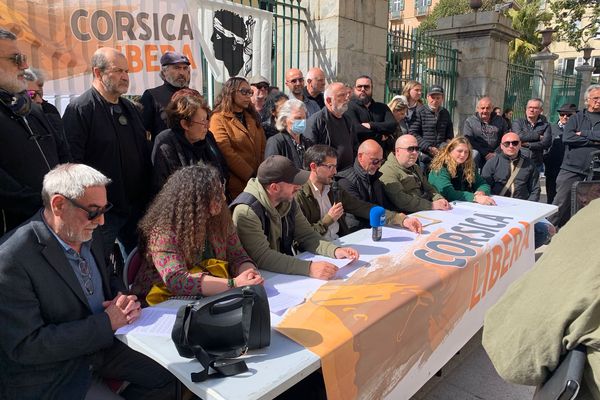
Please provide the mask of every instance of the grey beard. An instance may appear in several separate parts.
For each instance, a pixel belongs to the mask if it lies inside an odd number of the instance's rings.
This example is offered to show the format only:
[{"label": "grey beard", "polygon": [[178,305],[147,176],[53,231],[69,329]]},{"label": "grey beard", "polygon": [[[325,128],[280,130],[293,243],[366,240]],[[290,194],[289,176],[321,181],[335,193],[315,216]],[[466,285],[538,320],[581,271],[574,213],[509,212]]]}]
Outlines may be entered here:
[{"label": "grey beard", "polygon": [[171,77],[166,76],[165,75],[164,80],[173,86],[179,88],[184,88],[189,86],[189,80],[185,81],[187,82],[182,82],[176,79],[171,78]]}]

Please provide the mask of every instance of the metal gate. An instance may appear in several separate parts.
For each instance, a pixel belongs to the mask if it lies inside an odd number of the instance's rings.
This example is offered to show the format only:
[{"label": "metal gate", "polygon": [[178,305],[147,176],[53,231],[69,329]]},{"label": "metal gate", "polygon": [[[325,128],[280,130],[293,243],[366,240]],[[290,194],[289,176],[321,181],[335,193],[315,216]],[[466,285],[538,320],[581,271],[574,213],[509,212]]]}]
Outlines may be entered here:
[{"label": "metal gate", "polygon": [[558,121],[558,115],[556,111],[564,104],[569,103],[576,104],[579,108],[579,100],[582,83],[582,78],[580,74],[572,75],[554,74],[551,97],[551,102],[548,117],[550,121],[554,123]]},{"label": "metal gate", "polygon": [[540,83],[541,79],[535,79],[541,77],[541,71],[535,67],[535,63],[532,61],[523,63],[509,63],[508,67],[505,91],[504,109],[509,108],[513,110],[513,120],[525,117],[525,110],[528,100],[532,98],[532,93],[534,93],[536,81]]},{"label": "metal gate", "polygon": [[424,94],[428,87],[434,84],[442,85],[445,92],[445,106],[451,115],[456,104],[455,97],[455,90],[457,74],[458,51],[452,48],[449,43],[431,37],[414,29],[410,30],[402,26],[388,32],[388,43],[385,100],[389,101],[394,95],[401,94],[403,86],[410,80],[422,82]]}]

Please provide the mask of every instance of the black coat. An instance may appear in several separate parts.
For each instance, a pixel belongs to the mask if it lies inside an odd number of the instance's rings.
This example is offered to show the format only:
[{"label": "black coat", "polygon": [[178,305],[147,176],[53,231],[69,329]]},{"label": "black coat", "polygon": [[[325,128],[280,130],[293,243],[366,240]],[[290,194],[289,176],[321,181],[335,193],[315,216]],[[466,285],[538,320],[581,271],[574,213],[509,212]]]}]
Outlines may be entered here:
[{"label": "black coat", "polygon": [[58,164],[71,161],[69,148],[63,135],[53,129],[39,105],[33,104],[30,112],[26,119],[34,137],[30,133],[24,120],[13,113],[8,106],[3,102],[8,100],[3,98],[0,104],[0,235],[6,233],[31,217],[42,205],[41,193],[43,178],[46,173]]},{"label": "black coat", "polygon": [[[146,137],[145,130],[140,113],[134,105],[127,99],[121,98],[123,106],[127,109],[129,117],[127,122],[135,144],[135,152],[131,154],[122,154],[116,129],[116,123],[111,115],[108,107],[100,94],[95,88],[91,88],[75,99],[67,106],[63,118],[66,134],[74,161],[86,164],[98,170],[111,179],[112,183],[107,186],[108,201],[114,205],[113,212],[127,217],[133,209],[142,210],[149,199],[151,170],[150,153],[150,144]],[[127,160],[134,157],[143,165],[143,172],[136,181],[131,183],[135,188],[125,187],[123,170],[127,167]],[[131,201],[127,193],[132,191],[136,192],[137,199]]]},{"label": "black coat", "polygon": [[143,107],[142,116],[145,129],[151,133],[151,141],[154,141],[157,135],[164,130],[168,128],[165,110],[171,99],[174,93],[181,89],[173,86],[166,82],[163,85],[153,88],[145,90],[140,98],[140,102]]},{"label": "black coat", "polygon": [[509,131],[509,127],[506,122],[502,117],[493,114],[487,127],[487,133],[483,132],[485,124],[481,120],[478,113],[474,115],[470,116],[466,119],[463,127],[462,134],[469,139],[471,146],[480,153],[483,159],[487,154],[495,152],[499,147],[502,136]]},{"label": "black coat", "polygon": [[419,105],[411,118],[412,122],[409,126],[409,133],[415,136],[418,142],[419,147],[422,152],[429,154],[428,147],[439,147],[441,144],[454,137],[453,126],[449,112],[444,108],[440,109],[436,119],[436,114],[426,105]]},{"label": "black coat", "polygon": [[[357,135],[358,142],[361,143],[369,138],[375,140],[380,144],[384,150],[389,151],[393,150],[394,146],[394,137],[398,124],[389,108],[386,104],[373,101],[370,103],[369,107],[365,107],[360,100],[353,100],[349,102],[348,109],[345,114],[348,116],[354,125],[354,129]],[[362,123],[370,123],[370,129],[363,126]],[[383,135],[390,136],[384,142]]]},{"label": "black coat", "polygon": [[[584,110],[577,113],[569,119],[563,134],[563,142],[566,148],[564,157],[561,169],[585,175],[589,172],[590,165],[592,158],[592,152],[600,150],[600,123],[593,125],[590,119],[587,115],[588,111]],[[581,131],[580,135],[575,134]]]},{"label": "black coat", "polygon": [[286,132],[279,132],[267,140],[265,151],[265,159],[272,155],[280,155],[286,157],[292,161],[297,168],[304,169],[304,153],[309,147],[313,145],[312,141],[303,135],[300,135],[300,140],[301,150],[299,151],[293,138]]},{"label": "black coat", "polygon": [[530,157],[536,165],[541,165],[543,162],[543,152],[552,146],[552,134],[550,125],[545,116],[540,115],[533,127],[526,118],[523,118],[515,120],[512,125],[512,131],[518,134],[522,143],[522,148],[521,150],[524,156]]},{"label": "black coat", "polygon": [[[540,195],[539,173],[537,168],[534,164],[531,159],[520,154],[520,158],[523,158],[523,163],[514,181],[514,193],[511,193],[510,188],[505,194],[506,197],[511,197],[524,200],[535,201],[539,201]],[[482,170],[481,175],[491,187],[491,193],[495,195],[499,195],[511,175],[510,160],[504,153],[497,153],[494,157],[487,161]]]},{"label": "black coat", "polygon": [[229,177],[226,161],[221,153],[211,132],[208,132],[205,139],[192,144],[186,139],[182,130],[167,129],[159,134],[155,140],[151,158],[153,166],[152,181],[153,193],[158,193],[171,174],[183,167],[196,164],[200,161],[214,166],[219,170],[224,181],[226,181]]}]

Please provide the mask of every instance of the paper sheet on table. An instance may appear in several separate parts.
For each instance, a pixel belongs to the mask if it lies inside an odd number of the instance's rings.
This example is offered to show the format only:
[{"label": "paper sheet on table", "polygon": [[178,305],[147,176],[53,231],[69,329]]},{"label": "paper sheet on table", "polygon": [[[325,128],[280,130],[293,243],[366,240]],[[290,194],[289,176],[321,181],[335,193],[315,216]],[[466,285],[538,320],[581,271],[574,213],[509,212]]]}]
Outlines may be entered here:
[{"label": "paper sheet on table", "polygon": [[146,307],[148,308],[142,308],[140,317],[133,323],[120,328],[114,334],[140,334],[153,336],[170,337],[178,309],[174,308]]}]

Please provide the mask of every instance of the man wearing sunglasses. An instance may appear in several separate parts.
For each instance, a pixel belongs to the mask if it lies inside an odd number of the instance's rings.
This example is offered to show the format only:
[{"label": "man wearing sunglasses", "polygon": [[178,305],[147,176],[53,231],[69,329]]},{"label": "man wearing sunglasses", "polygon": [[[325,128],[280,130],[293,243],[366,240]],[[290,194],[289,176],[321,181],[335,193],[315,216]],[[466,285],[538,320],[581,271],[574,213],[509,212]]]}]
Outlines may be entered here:
[{"label": "man wearing sunglasses", "polygon": [[165,111],[168,104],[175,93],[181,89],[189,87],[191,76],[191,69],[188,57],[180,53],[172,51],[167,51],[160,58],[161,69],[159,74],[164,83],[157,87],[145,90],[141,97],[140,101],[143,106],[143,119],[145,128],[150,133],[151,141],[154,142],[155,137],[161,132],[167,128],[167,117]]},{"label": "man wearing sunglasses", "polygon": [[[540,197],[539,171],[530,158],[523,155],[521,151],[521,141],[518,134],[512,132],[508,132],[501,139],[501,152],[486,162],[481,175],[487,182],[490,185],[492,194],[537,202]],[[537,248],[546,243],[550,237],[555,233],[554,227],[545,220],[534,225],[535,237],[535,247]]]},{"label": "man wearing sunglasses", "polygon": [[82,399],[92,393],[110,393],[101,380],[106,377],[127,381],[131,384],[120,394],[127,399],[173,398],[174,393],[173,376],[154,361],[128,347],[114,337],[115,330],[137,320],[141,314],[140,304],[135,296],[122,294],[122,283],[118,277],[110,275],[104,260],[102,244],[94,231],[104,223],[106,213],[111,207],[107,200],[106,187],[111,181],[97,170],[82,164],[61,164],[44,176],[42,192],[44,208],[0,243],[0,326],[0,398],[9,400],[50,398],[59,399]]},{"label": "man wearing sunglasses", "polygon": [[34,104],[25,92],[26,86],[23,73],[28,66],[26,56],[20,52],[16,37],[13,33],[0,28],[0,204],[0,236],[11,230],[32,216],[43,205],[40,194],[44,175],[60,162],[68,162],[70,158],[68,147],[63,134],[54,130],[38,104]]},{"label": "man wearing sunglasses", "polygon": [[388,199],[394,204],[395,208],[403,212],[410,213],[425,210],[449,210],[451,207],[449,203],[427,179],[417,162],[419,157],[419,145],[416,137],[410,134],[400,136],[396,141],[394,152],[389,154],[387,160],[381,169],[382,174],[380,179],[383,184]]},{"label": "man wearing sunglasses", "polygon": [[[325,145],[314,145],[305,152],[305,167],[310,170],[309,178],[296,195],[296,199],[304,215],[315,231],[320,234],[323,239],[331,241],[359,229],[369,227],[370,211],[376,204],[364,201],[353,196],[335,184],[334,179],[337,163],[337,153],[332,147]],[[421,233],[421,225],[418,219],[406,217],[403,213],[386,210],[385,217],[386,223],[403,227],[415,232]],[[352,214],[358,222],[349,227],[345,217],[348,213]]]},{"label": "man wearing sunglasses", "polygon": [[74,160],[88,165],[101,171],[114,182],[107,188],[109,201],[114,205],[114,209],[106,218],[106,222],[100,229],[104,239],[104,248],[108,259],[111,255],[117,238],[127,254],[137,245],[137,224],[149,199],[151,186],[150,181],[152,166],[150,160],[150,148],[141,114],[131,101],[122,96],[129,90],[128,61],[124,55],[115,49],[107,47],[103,47],[95,51],[91,61],[93,79],[91,88],[75,99],[67,106],[63,119],[66,133]]},{"label": "man wearing sunglasses", "polygon": [[304,102],[307,108],[307,118],[319,111],[321,109],[317,103],[304,95],[305,82],[302,71],[296,68],[291,68],[287,70],[285,77],[285,84],[289,91],[290,96],[292,96],[299,100]]}]

